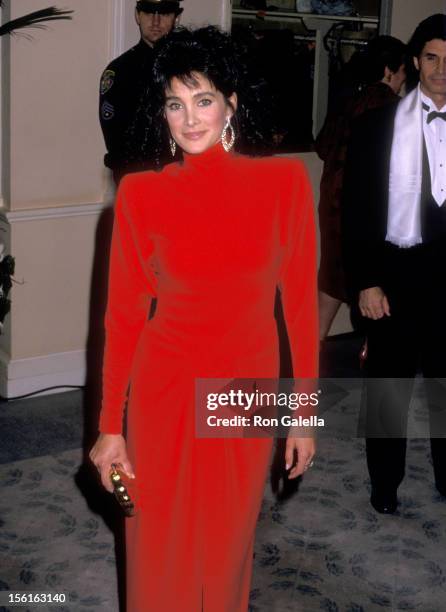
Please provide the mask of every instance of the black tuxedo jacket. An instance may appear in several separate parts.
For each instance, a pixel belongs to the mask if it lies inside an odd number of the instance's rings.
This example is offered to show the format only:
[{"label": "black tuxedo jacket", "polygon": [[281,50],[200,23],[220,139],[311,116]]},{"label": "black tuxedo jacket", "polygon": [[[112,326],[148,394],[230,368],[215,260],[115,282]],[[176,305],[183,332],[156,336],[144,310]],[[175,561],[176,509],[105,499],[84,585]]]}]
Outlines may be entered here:
[{"label": "black tuxedo jacket", "polygon": [[356,122],[352,134],[347,156],[344,178],[344,186],[342,204],[342,232],[345,267],[350,296],[353,300],[361,289],[382,285],[383,273],[385,269],[385,262],[388,202],[390,162],[395,117],[398,102],[364,113]]},{"label": "black tuxedo jacket", "polygon": [[404,267],[414,263],[413,255],[417,255],[417,274],[409,277],[411,285],[420,275],[422,285],[431,295],[446,291],[446,284],[443,280],[446,266],[446,202],[439,208],[432,196],[429,164],[426,146],[423,151],[423,169],[421,213],[421,228],[424,244],[408,249],[402,249],[386,242],[389,189],[390,161],[396,112],[398,102],[366,113],[359,118],[353,130],[346,163],[342,209],[342,229],[345,271],[351,300],[355,301],[360,290],[376,286],[385,288],[388,277],[389,263],[397,257]]}]

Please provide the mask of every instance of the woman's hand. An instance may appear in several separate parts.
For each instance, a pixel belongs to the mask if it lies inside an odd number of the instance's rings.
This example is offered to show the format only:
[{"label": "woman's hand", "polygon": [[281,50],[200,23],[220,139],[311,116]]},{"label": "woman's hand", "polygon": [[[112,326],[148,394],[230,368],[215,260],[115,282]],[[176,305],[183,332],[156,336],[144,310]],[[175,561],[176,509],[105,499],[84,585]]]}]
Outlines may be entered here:
[{"label": "woman's hand", "polygon": [[111,464],[118,464],[124,473],[130,478],[135,478],[131,464],[128,458],[125,439],[121,434],[107,434],[101,433],[89,454],[90,459],[99,471],[102,484],[106,490],[112,493],[113,489],[110,479]]},{"label": "woman's hand", "polygon": [[[303,474],[310,466],[315,454],[316,448],[315,439],[311,437],[305,437],[305,438],[289,436],[286,442],[285,458],[286,470],[288,470],[292,467],[288,476],[289,479],[293,479]],[[297,451],[297,464],[292,468],[293,464],[295,459],[295,451]]]}]

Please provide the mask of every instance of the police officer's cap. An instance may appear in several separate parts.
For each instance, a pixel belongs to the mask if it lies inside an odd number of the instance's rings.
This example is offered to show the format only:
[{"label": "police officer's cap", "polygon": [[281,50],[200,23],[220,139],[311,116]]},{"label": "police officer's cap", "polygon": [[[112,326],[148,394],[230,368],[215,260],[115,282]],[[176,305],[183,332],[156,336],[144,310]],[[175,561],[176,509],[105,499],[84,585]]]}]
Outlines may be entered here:
[{"label": "police officer's cap", "polygon": [[147,13],[153,13],[166,14],[175,13],[177,16],[183,12],[183,10],[179,4],[183,0],[141,0],[137,2],[136,7],[137,10]]}]

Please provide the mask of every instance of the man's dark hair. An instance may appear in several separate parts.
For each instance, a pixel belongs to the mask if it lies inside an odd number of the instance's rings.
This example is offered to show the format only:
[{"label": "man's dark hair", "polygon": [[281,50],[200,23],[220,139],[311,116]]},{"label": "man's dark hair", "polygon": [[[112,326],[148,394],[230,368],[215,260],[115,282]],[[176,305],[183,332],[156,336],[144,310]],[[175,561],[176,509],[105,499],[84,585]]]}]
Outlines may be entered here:
[{"label": "man's dark hair", "polygon": [[426,43],[435,39],[446,41],[446,14],[434,14],[421,22],[417,27],[408,44],[410,56],[419,58]]},{"label": "man's dark hair", "polygon": [[275,130],[269,92],[265,80],[259,76],[253,66],[248,66],[246,50],[235,43],[231,36],[212,26],[193,30],[183,28],[173,31],[157,44],[157,52],[152,75],[148,75],[148,86],[137,113],[137,118],[128,134],[129,156],[139,162],[154,156],[160,167],[169,155],[169,134],[164,115],[165,94],[174,77],[192,87],[196,84],[195,74],[203,75],[228,100],[233,93],[237,94],[238,103],[233,119],[236,135],[235,149],[240,152],[252,155],[263,155],[273,151],[273,137]]}]

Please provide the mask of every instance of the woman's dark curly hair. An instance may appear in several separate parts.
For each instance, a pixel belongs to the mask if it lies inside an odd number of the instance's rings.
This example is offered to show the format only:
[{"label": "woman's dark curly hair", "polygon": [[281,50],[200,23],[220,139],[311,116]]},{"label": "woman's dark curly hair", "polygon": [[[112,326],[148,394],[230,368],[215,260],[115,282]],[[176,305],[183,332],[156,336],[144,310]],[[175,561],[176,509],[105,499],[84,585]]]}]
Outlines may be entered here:
[{"label": "woman's dark curly hair", "polygon": [[165,94],[173,79],[177,78],[187,85],[193,87],[197,84],[195,75],[200,74],[207,78],[216,89],[221,92],[230,105],[229,98],[235,91],[239,103],[232,119],[236,134],[235,150],[248,155],[265,155],[273,152],[273,137],[275,130],[271,100],[266,81],[257,74],[256,69],[247,61],[247,52],[228,35],[211,26],[194,30],[184,28],[176,30],[163,39],[157,46],[157,53],[152,74],[133,123],[127,134],[127,157],[131,163],[143,165],[145,160],[155,160],[155,168],[160,168],[168,161],[172,159],[169,147],[169,133],[164,114]]}]

